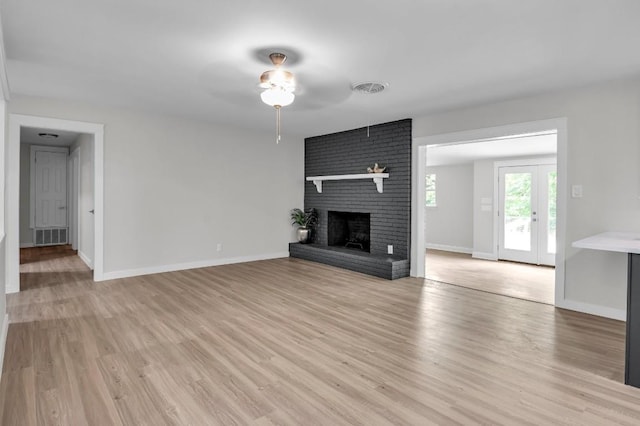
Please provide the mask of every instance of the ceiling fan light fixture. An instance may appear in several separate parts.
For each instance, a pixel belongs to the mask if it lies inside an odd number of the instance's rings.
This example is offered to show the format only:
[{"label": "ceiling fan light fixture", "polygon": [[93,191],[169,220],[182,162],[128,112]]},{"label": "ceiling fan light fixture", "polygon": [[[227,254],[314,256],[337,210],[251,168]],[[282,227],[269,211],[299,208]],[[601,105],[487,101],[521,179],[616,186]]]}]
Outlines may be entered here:
[{"label": "ceiling fan light fixture", "polygon": [[261,98],[264,103],[276,109],[276,141],[278,144],[281,139],[280,124],[281,108],[292,104],[295,98],[293,91],[295,90],[295,80],[292,73],[280,68],[287,58],[284,53],[274,52],[269,55],[269,58],[276,69],[266,71],[261,74],[260,79],[259,87],[265,89],[261,94]]},{"label": "ceiling fan light fixture", "polygon": [[275,86],[270,88],[266,90],[261,93],[261,98],[264,103],[270,106],[277,107],[282,107],[287,106],[293,103],[295,96],[292,92],[287,90],[282,87]]},{"label": "ceiling fan light fixture", "polygon": [[273,65],[277,67],[282,65],[286,61],[287,57],[285,54],[278,52],[274,52],[269,55],[269,58],[273,64]]},{"label": "ceiling fan light fixture", "polygon": [[260,77],[260,88],[282,87],[292,91],[295,89],[295,80],[293,75],[291,72],[280,69],[273,70],[265,71]]}]

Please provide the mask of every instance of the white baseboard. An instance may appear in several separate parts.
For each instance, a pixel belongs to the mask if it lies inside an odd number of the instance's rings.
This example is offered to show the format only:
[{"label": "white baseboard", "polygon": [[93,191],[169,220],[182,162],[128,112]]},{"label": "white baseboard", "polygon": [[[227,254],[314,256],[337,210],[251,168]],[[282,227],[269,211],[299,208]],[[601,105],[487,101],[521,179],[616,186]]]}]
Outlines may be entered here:
[{"label": "white baseboard", "polygon": [[626,309],[618,309],[571,300],[564,299],[560,301],[556,301],[556,307],[574,311],[598,316],[622,321],[626,321]]},{"label": "white baseboard", "polygon": [[497,261],[497,257],[494,253],[484,252],[479,252],[473,251],[472,254],[472,258]]},{"label": "white baseboard", "polygon": [[168,265],[163,265],[134,269],[106,272],[100,281],[160,273],[200,268],[230,264],[240,263],[289,257],[289,251],[281,252],[239,257],[208,260]]},{"label": "white baseboard", "polygon": [[20,248],[31,248],[36,246],[32,243],[20,243]]},{"label": "white baseboard", "polygon": [[5,314],[2,326],[0,337],[0,379],[2,374],[4,357],[5,354],[7,337],[9,324],[9,319],[8,314]]},{"label": "white baseboard", "polygon": [[89,268],[93,270],[93,263],[91,259],[82,252],[78,250],[78,253],[77,253],[80,258]]},{"label": "white baseboard", "polygon": [[430,249],[437,250],[452,252],[468,254],[472,254],[473,250],[471,248],[456,246],[447,245],[439,244],[425,243],[426,249]]}]

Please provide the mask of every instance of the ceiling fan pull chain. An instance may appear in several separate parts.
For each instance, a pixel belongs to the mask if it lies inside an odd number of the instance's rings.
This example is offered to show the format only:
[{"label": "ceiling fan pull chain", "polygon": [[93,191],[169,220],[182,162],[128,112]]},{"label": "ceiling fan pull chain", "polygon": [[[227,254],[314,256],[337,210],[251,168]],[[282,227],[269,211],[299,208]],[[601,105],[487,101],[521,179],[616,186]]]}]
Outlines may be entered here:
[{"label": "ceiling fan pull chain", "polygon": [[281,120],[280,111],[280,107],[276,106],[276,131],[277,133],[276,142],[278,145],[281,138],[281,133],[280,126]]},{"label": "ceiling fan pull chain", "polygon": [[289,105],[294,101],[295,81],[293,74],[290,72],[282,69],[281,66],[287,59],[286,55],[282,53],[274,52],[268,56],[275,68],[275,69],[266,71],[261,74],[259,87],[266,89],[260,95],[263,102],[276,108],[276,143],[278,144],[281,139],[281,107]]},{"label": "ceiling fan pull chain", "polygon": [[370,136],[371,115],[371,103],[369,102],[368,101],[366,106],[367,114],[367,138],[371,137]]}]

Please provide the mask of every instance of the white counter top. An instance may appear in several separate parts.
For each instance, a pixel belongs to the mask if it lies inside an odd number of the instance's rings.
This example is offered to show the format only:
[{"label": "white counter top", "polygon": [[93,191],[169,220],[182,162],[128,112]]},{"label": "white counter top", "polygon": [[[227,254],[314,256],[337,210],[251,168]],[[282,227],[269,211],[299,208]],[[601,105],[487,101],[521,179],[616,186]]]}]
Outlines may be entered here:
[{"label": "white counter top", "polygon": [[572,243],[572,247],[618,252],[640,254],[640,233],[620,232],[606,232],[599,234],[576,241]]}]

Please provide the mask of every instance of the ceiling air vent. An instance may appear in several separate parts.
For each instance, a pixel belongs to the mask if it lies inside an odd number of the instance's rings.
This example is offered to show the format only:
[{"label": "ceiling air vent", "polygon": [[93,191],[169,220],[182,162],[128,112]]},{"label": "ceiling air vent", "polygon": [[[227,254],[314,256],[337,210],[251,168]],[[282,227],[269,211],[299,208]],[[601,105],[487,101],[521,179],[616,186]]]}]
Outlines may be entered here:
[{"label": "ceiling air vent", "polygon": [[368,94],[376,94],[381,92],[385,90],[389,85],[388,83],[372,82],[363,82],[352,85],[352,91],[359,93]]}]

